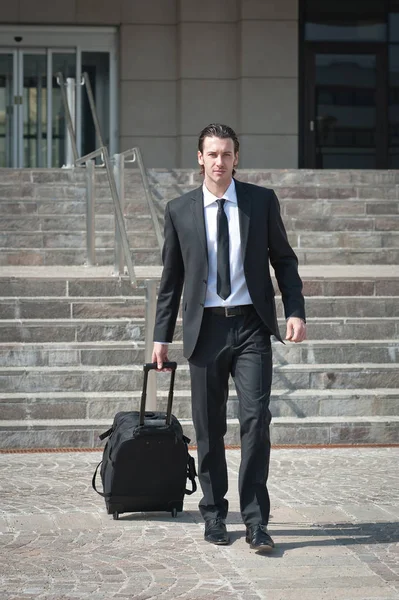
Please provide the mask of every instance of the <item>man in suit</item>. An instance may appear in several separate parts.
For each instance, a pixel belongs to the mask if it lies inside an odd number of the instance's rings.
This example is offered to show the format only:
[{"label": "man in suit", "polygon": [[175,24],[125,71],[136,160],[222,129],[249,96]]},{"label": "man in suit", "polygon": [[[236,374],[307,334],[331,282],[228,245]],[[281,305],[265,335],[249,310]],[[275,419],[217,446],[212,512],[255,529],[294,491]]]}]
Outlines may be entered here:
[{"label": "man in suit", "polygon": [[282,341],[278,328],[269,261],[273,267],[282,296],[287,322],[286,340],[301,342],[306,338],[304,301],[296,256],[289,244],[281,217],[278,200],[273,190],[241,182],[233,178],[238,161],[239,143],[236,134],[229,126],[212,123],[200,133],[198,148],[198,159],[204,178],[203,186],[168,203],[165,211],[163,271],[160,285],[154,333],[153,361],[158,363],[158,371],[168,359],[168,344],[172,342],[182,291],[183,338],[184,354],[189,362],[191,381],[193,423],[196,431],[198,454],[198,474],[203,493],[199,508],[205,522],[205,540],[215,544],[228,544],[230,540],[225,524],[228,508],[226,496],[228,485],[224,442],[229,375],[233,377],[237,392],[241,447],[239,482],[240,509],[246,529],[246,540],[254,550],[270,552],[275,545],[267,530],[270,508],[267,486],[270,452],[269,426],[271,419],[269,404],[272,376],[271,334]]}]

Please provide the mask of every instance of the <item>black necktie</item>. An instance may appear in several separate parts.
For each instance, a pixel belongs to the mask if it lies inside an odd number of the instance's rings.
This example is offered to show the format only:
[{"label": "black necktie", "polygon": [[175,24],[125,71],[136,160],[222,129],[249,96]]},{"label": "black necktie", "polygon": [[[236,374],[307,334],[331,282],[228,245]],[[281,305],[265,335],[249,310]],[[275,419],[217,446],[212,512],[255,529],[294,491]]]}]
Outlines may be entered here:
[{"label": "black necktie", "polygon": [[225,199],[218,199],[217,202],[218,206],[217,219],[217,293],[222,299],[226,299],[231,293],[230,271],[229,256],[229,236],[228,221],[224,209]]}]

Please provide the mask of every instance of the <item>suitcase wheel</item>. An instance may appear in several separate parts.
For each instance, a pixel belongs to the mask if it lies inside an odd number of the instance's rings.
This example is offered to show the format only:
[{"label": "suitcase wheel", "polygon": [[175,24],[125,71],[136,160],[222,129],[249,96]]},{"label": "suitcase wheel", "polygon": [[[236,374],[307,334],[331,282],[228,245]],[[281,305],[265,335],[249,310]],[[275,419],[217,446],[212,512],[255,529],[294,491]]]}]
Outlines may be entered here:
[{"label": "suitcase wheel", "polygon": [[116,510],[113,514],[113,518],[114,520],[118,520],[119,518],[119,514]]},{"label": "suitcase wheel", "polygon": [[171,512],[172,517],[175,518],[177,517],[177,512],[178,512],[176,507],[174,507]]}]

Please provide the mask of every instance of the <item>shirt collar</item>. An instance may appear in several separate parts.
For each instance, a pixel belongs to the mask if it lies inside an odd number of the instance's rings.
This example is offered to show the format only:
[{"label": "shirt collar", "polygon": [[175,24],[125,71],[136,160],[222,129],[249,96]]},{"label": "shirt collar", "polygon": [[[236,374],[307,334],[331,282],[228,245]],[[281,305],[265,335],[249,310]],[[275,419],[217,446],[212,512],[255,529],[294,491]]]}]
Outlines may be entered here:
[{"label": "shirt collar", "polygon": [[[235,183],[233,178],[230,184],[223,196],[226,200],[234,204],[237,204],[237,199]],[[203,196],[204,208],[217,201],[218,197],[214,196],[206,187],[205,183],[203,183]]]}]

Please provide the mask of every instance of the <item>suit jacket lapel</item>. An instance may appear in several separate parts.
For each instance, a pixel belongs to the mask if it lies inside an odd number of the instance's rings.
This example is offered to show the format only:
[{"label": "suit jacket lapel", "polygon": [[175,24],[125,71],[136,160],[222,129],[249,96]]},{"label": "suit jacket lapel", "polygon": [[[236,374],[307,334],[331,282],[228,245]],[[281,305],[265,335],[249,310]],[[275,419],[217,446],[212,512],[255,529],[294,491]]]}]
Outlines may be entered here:
[{"label": "suit jacket lapel", "polygon": [[249,234],[250,219],[251,211],[251,198],[240,181],[235,180],[238,208],[240,229],[241,243],[242,260],[244,262]]},{"label": "suit jacket lapel", "polygon": [[198,233],[202,246],[206,256],[206,261],[208,258],[206,236],[205,219],[203,201],[203,195],[202,186],[192,191],[192,209],[193,217]]}]

